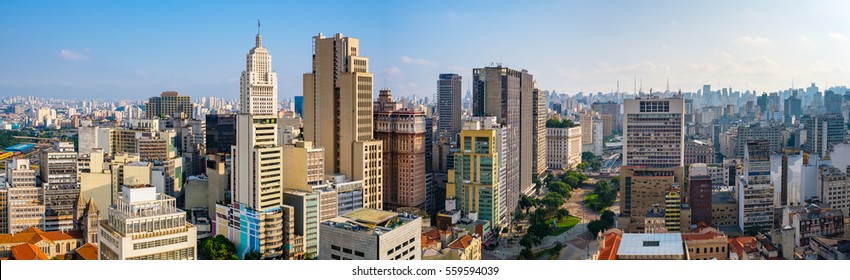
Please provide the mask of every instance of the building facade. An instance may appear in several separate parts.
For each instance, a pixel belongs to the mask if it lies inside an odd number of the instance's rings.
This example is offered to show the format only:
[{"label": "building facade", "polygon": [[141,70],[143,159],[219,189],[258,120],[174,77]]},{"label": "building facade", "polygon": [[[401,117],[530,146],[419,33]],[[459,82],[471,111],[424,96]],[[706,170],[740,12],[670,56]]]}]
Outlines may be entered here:
[{"label": "building facade", "polygon": [[421,260],[421,217],[409,214],[370,209],[361,209],[337,217],[321,224],[321,247],[319,260]]},{"label": "building facade", "polygon": [[461,152],[456,153],[454,157],[454,169],[449,169],[446,196],[447,201],[455,201],[459,210],[464,214],[477,216],[478,219],[490,221],[494,224],[500,222],[501,210],[500,196],[499,165],[501,157],[497,149],[497,140],[496,131],[491,129],[481,129],[481,122],[467,122],[461,132]]},{"label": "building facade", "polygon": [[320,34],[313,38],[313,57],[312,72],[304,74],[304,139],[311,142],[325,150],[325,174],[342,173],[355,180],[362,180],[364,184],[364,203],[367,208],[381,209],[383,205],[383,142],[373,138],[373,77],[368,68],[368,58],[359,55],[359,40],[338,33],[333,37],[326,38]]},{"label": "building facade", "polygon": [[189,96],[180,96],[178,92],[174,91],[165,91],[161,93],[160,97],[151,97],[145,105],[146,117],[151,119],[156,118],[161,118],[165,116],[180,117],[191,117],[193,113],[193,105]]},{"label": "building facade", "polygon": [[437,126],[437,139],[443,139],[452,144],[460,132],[462,124],[461,119],[463,113],[461,108],[462,104],[462,77],[457,74],[440,74],[437,84],[438,89],[437,98],[437,107],[436,109],[439,120]]},{"label": "building facade", "polygon": [[66,231],[74,228],[74,208],[80,194],[80,186],[78,181],[77,166],[77,154],[74,149],[74,144],[71,142],[55,142],[53,148],[41,152],[39,156],[39,169],[41,186],[45,207],[45,223],[43,228],[48,231]]},{"label": "building facade", "polygon": [[745,232],[752,229],[764,230],[768,230],[773,227],[774,213],[774,187],[770,177],[770,145],[768,141],[764,139],[748,141],[745,149],[744,166],[744,174],[740,179],[736,190],[739,207],[739,228]]},{"label": "building facade", "polygon": [[190,223],[186,222],[186,213],[176,207],[176,199],[161,193],[157,193],[154,187],[149,185],[122,186],[121,197],[116,200],[115,204],[109,208],[108,219],[99,224],[99,259],[104,260],[193,260],[197,259],[197,229]]},{"label": "building facade", "polygon": [[402,108],[402,104],[395,102],[389,89],[382,89],[379,95],[378,101],[374,103],[374,138],[383,142],[383,209],[394,210],[400,207],[415,207],[425,209],[426,191],[425,122],[425,113],[414,109]]},{"label": "building facade", "polygon": [[584,127],[578,126],[570,128],[547,128],[547,164],[549,168],[560,170],[572,168],[576,167],[581,161],[581,154],[582,152],[581,145]]},{"label": "building facade", "polygon": [[650,96],[624,100],[623,149],[623,166],[668,167],[678,167],[684,165],[684,99],[677,98],[662,99]]}]

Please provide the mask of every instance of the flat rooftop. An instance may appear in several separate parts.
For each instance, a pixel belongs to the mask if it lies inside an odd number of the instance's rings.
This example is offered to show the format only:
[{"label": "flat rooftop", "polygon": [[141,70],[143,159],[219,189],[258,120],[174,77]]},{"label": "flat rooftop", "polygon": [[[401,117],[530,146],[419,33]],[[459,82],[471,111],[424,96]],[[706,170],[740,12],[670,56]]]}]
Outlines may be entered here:
[{"label": "flat rooftop", "polygon": [[650,233],[636,234],[624,233],[617,252],[617,256],[636,256],[659,255],[683,255],[684,251],[683,242],[680,233]]},{"label": "flat rooftop", "polygon": [[396,217],[398,213],[373,209],[363,208],[356,210],[342,215],[343,217],[360,222],[372,224],[380,224],[391,219],[391,218]]}]

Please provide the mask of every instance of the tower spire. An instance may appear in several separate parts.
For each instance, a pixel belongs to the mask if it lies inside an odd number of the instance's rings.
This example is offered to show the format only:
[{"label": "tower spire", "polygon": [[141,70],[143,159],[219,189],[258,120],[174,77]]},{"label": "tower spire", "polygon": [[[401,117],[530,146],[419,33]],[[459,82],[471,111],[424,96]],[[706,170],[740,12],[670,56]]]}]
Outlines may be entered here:
[{"label": "tower spire", "polygon": [[257,48],[261,48],[262,46],[262,38],[260,32],[260,21],[258,18],[258,31],[256,37],[256,46]]}]

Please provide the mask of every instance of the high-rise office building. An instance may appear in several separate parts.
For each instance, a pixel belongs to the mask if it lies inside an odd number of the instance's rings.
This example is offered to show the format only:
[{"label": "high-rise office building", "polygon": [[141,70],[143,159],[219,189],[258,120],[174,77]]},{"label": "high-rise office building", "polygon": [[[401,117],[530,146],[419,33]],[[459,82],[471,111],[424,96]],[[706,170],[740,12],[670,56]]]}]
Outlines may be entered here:
[{"label": "high-rise office building", "polygon": [[454,157],[455,162],[454,169],[449,170],[448,177],[446,200],[454,201],[458,208],[463,214],[489,221],[493,224],[500,224],[500,194],[499,167],[500,157],[497,144],[497,131],[492,129],[482,129],[480,122],[467,122],[461,131],[460,144],[461,152],[456,153]]},{"label": "high-rise office building", "polygon": [[781,152],[782,146],[782,135],[783,127],[778,125],[764,125],[760,123],[755,123],[748,125],[742,125],[737,128],[736,145],[737,149],[736,156],[742,158],[744,155],[744,149],[748,141],[760,139],[764,139],[768,141],[770,146],[770,152],[777,153]]},{"label": "high-rise office building", "polygon": [[225,153],[229,154],[231,151],[231,146],[236,145],[236,116],[233,114],[215,114],[213,115],[206,115],[206,153],[209,154]]},{"label": "high-rise office building", "polygon": [[362,180],[364,185],[364,207],[369,208],[381,209],[383,205],[383,148],[382,141],[373,139],[373,75],[368,70],[368,58],[360,56],[359,40],[338,33],[333,37],[327,38],[320,34],[313,38],[313,49],[312,72],[304,74],[304,140],[312,142],[325,150],[325,174],[342,173],[355,180]]},{"label": "high-rise office building", "polygon": [[688,203],[691,208],[692,217],[691,224],[698,224],[699,222],[703,222],[708,225],[712,225],[712,218],[711,214],[712,208],[712,179],[707,172],[704,174],[696,175],[692,174],[689,176],[688,193]]},{"label": "high-rise office building", "polygon": [[534,192],[532,179],[533,135],[535,128],[533,120],[533,110],[538,109],[533,104],[533,76],[524,70],[516,70],[500,66],[473,69],[473,85],[472,112],[474,116],[495,116],[498,122],[506,126],[507,139],[506,146],[507,154],[501,157],[506,161],[507,175],[506,180],[500,183],[507,184],[507,210],[510,214],[516,209],[520,194],[530,194]]},{"label": "high-rise office building", "polygon": [[14,234],[22,231],[30,227],[36,227],[43,228],[44,222],[45,207],[42,200],[41,192],[36,185],[36,171],[31,168],[29,160],[19,158],[15,158],[11,161],[7,162],[6,175],[4,185],[5,201],[6,211],[4,219],[7,232],[2,233]]},{"label": "high-rise office building", "polygon": [[378,101],[374,103],[375,139],[383,141],[383,209],[396,211],[399,207],[415,207],[423,209],[426,197],[425,143],[425,113],[414,109],[403,108],[401,103],[395,102],[389,89],[382,89],[379,95]]},{"label": "high-rise office building", "polygon": [[74,208],[80,194],[80,186],[78,182],[77,165],[77,155],[72,142],[55,142],[53,148],[42,151],[39,156],[39,163],[40,179],[45,207],[45,223],[43,229],[49,231],[68,231],[74,229]]},{"label": "high-rise office building", "polygon": [[548,110],[546,106],[546,97],[549,92],[535,88],[533,91],[532,104],[533,108],[532,113],[533,117],[532,122],[533,127],[532,142],[532,172],[534,177],[539,178],[543,176],[547,168],[547,136],[548,138],[546,123],[548,119]]},{"label": "high-rise office building", "polygon": [[440,74],[437,84],[438,88],[437,103],[437,114],[439,118],[437,129],[438,133],[438,139],[441,138],[450,143],[454,143],[457,135],[460,131],[462,123],[461,122],[462,112],[461,108],[462,104],[462,77],[457,74]]},{"label": "high-rise office building", "polygon": [[770,177],[770,157],[769,142],[763,139],[748,141],[745,149],[743,170],[743,174],[738,182],[736,192],[739,205],[739,228],[745,232],[752,229],[756,229],[765,231],[769,230],[773,227],[774,213],[774,187]]},{"label": "high-rise office building", "polygon": [[83,155],[91,153],[93,149],[100,148],[104,154],[111,154],[110,145],[110,140],[111,128],[88,126],[80,126],[78,130],[79,147],[78,152],[79,155]]},{"label": "high-rise office building", "polygon": [[193,105],[189,96],[180,96],[178,92],[174,91],[165,91],[161,93],[160,97],[151,97],[147,103],[145,108],[146,112],[146,117],[150,119],[161,118],[167,116],[176,117],[188,117],[192,116],[193,110]]},{"label": "high-rise office building", "polygon": [[277,91],[276,75],[272,68],[272,59],[267,49],[263,47],[261,34],[257,34],[255,47],[250,50],[246,57],[246,70],[241,74],[240,112],[236,117],[236,144],[231,150],[233,168],[231,174],[232,198],[229,205],[217,205],[216,227],[217,234],[224,234],[237,245],[237,254],[241,256],[251,252],[261,252],[264,258],[273,258],[283,255],[283,212],[282,208],[283,200],[282,174],[283,150],[278,144]]},{"label": "high-rise office building", "polygon": [[623,166],[670,167],[684,166],[684,98],[668,98],[662,99],[651,96],[624,100],[623,149]]},{"label": "high-rise office building", "polygon": [[788,97],[785,101],[784,106],[785,122],[790,123],[792,118],[796,119],[797,122],[799,122],[799,118],[803,115],[802,104],[801,99],[797,97],[797,92],[796,90],[792,92],[792,96]]},{"label": "high-rise office building", "polygon": [[99,230],[99,259],[104,260],[193,260],[197,259],[197,228],[186,221],[186,213],[176,207],[176,199],[161,193],[157,193],[154,187],[149,185],[122,186],[121,195],[109,209],[107,221],[100,221]]},{"label": "high-rise office building", "polygon": [[[613,132],[622,130],[621,126],[620,113],[620,104],[613,102],[596,102],[591,105],[591,108],[596,112],[603,116],[603,118],[605,129],[605,136],[609,135]],[[610,120],[604,116],[610,116]]]},{"label": "high-rise office building", "polygon": [[304,97],[302,96],[295,96],[293,100],[294,106],[295,107],[294,109],[296,113],[300,116],[303,116],[304,101]]},{"label": "high-rise office building", "polygon": [[836,94],[833,90],[826,90],[824,96],[824,103],[825,113],[830,114],[841,114],[842,105],[844,102],[844,96],[840,94]]},{"label": "high-rise office building", "polygon": [[844,117],[840,114],[829,114],[825,115],[807,115],[803,116],[801,121],[806,131],[806,141],[803,145],[803,150],[809,153],[818,155],[822,157],[826,157],[836,144],[843,143],[846,130],[844,123]]}]

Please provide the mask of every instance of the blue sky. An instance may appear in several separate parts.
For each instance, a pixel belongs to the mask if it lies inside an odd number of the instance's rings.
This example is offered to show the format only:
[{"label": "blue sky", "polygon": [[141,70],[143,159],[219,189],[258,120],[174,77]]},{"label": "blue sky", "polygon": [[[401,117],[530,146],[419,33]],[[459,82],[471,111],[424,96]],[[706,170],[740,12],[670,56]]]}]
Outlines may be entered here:
[{"label": "blue sky", "polygon": [[370,69],[376,76],[376,91],[386,85],[398,96],[431,96],[435,91],[438,73],[460,73],[466,90],[473,69],[495,62],[512,68],[529,69],[541,88],[565,92],[612,91],[619,79],[622,91],[632,91],[634,78],[642,80],[644,90],[663,90],[669,76],[671,89],[697,90],[702,84],[765,91],[789,88],[793,79],[799,87],[815,81],[819,85],[850,84],[850,1],[717,1],[706,3],[667,1],[261,1],[1,1],[0,6],[0,95],[103,98],[144,98],[171,89],[192,96],[238,97],[238,78],[244,67],[245,54],[253,45],[257,18],[261,19],[264,45],[270,50],[278,77],[281,99],[301,94],[302,73],[310,71],[311,37],[320,32],[328,36],[338,32],[361,39],[361,54],[370,58]]}]

